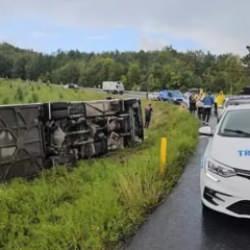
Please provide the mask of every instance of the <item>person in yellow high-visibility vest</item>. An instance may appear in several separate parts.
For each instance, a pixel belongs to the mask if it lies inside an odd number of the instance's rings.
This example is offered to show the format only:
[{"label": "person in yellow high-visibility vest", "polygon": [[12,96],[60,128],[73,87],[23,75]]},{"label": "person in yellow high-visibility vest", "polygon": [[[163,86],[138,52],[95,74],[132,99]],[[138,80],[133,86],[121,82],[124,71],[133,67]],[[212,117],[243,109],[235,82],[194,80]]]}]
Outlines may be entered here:
[{"label": "person in yellow high-visibility vest", "polygon": [[223,91],[220,91],[219,95],[217,97],[217,103],[218,107],[222,107],[225,101],[225,97]]},{"label": "person in yellow high-visibility vest", "polygon": [[214,112],[216,117],[218,118],[218,108],[222,108],[225,101],[225,97],[223,91],[220,91],[218,95],[216,96],[214,106]]}]

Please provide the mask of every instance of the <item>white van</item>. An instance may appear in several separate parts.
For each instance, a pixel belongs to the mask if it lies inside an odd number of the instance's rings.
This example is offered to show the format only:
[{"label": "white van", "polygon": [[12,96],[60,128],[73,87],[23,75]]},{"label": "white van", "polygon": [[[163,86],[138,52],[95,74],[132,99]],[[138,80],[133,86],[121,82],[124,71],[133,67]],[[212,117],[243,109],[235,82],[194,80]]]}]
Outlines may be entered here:
[{"label": "white van", "polygon": [[102,83],[102,87],[103,91],[108,92],[106,93],[119,94],[123,94],[124,92],[124,86],[122,82],[118,81],[105,81]]}]

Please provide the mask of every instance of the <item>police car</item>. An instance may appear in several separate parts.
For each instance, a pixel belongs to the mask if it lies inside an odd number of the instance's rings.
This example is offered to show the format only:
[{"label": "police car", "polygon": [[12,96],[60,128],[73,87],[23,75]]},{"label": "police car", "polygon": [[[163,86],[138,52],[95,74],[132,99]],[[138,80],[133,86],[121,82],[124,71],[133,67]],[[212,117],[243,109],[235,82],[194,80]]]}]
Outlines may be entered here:
[{"label": "police car", "polygon": [[201,164],[202,165],[200,178],[201,196],[202,203],[205,210],[208,208],[215,210],[222,213],[241,218],[250,218],[250,104],[229,105],[224,112],[214,132],[212,131],[211,127],[204,127],[200,128],[199,133],[202,135],[211,136]]}]

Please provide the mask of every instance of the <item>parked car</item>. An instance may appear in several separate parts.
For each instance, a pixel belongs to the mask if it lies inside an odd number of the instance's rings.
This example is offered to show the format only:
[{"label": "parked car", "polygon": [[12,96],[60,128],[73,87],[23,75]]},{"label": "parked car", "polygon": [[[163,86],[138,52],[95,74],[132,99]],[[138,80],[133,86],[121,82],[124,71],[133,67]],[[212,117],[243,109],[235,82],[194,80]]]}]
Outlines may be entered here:
[{"label": "parked car", "polygon": [[237,105],[231,105],[226,108],[219,123],[216,128],[214,134],[210,127],[204,127],[200,128],[199,133],[202,135],[209,136],[210,138],[208,145],[202,160],[201,166],[200,185],[202,202],[204,211],[208,208],[232,216],[240,218],[250,218],[250,180],[250,125],[250,104],[241,104]]},{"label": "parked car", "polygon": [[65,85],[64,84],[64,88],[69,89],[70,88],[75,89],[79,89],[79,85],[74,83],[69,83]]},{"label": "parked car", "polygon": [[185,98],[184,97],[182,93],[178,90],[162,90],[161,92],[160,90],[159,96],[159,100],[163,101],[167,101],[175,104],[179,104],[183,103]]},{"label": "parked car", "polygon": [[162,101],[169,101],[169,97],[168,92],[167,90],[161,90],[159,93],[159,100]]},{"label": "parked car", "polygon": [[105,81],[102,83],[102,87],[103,91],[108,92],[106,93],[119,94],[123,94],[125,89],[124,90],[124,86],[122,82],[118,81]]},{"label": "parked car", "polygon": [[169,101],[175,104],[179,104],[178,105],[182,103],[183,101],[184,103],[184,97],[182,93],[178,90],[169,90],[168,93]]},{"label": "parked car", "polygon": [[158,92],[152,92],[148,94],[148,99],[153,100],[157,100],[155,101],[160,100],[160,93]]},{"label": "parked car", "polygon": [[250,86],[246,86],[246,88],[245,86],[239,94],[242,95],[248,95],[249,97],[250,93]]}]

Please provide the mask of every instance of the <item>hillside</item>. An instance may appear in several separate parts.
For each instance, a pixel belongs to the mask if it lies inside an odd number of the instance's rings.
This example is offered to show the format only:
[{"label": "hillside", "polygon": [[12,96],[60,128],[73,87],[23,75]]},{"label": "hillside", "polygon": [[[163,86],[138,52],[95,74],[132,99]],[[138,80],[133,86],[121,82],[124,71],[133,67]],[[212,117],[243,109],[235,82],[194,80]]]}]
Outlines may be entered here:
[{"label": "hillside", "polygon": [[230,54],[214,55],[208,52],[198,51],[179,52],[171,47],[167,47],[160,51],[118,52],[120,51],[99,53],[86,53],[78,51],[58,51],[52,54],[44,54],[29,50],[25,50],[17,48],[9,44],[0,44],[0,77],[13,78],[19,78],[25,80],[30,80],[65,84],[71,82],[78,83],[83,86],[87,86],[91,87],[100,85],[104,80],[121,80],[124,82],[126,89],[151,90],[156,90],[164,88],[178,88],[185,89],[193,87],[200,87],[214,91],[223,90],[226,92],[236,92],[246,85],[250,82],[249,67],[250,66],[249,55],[243,58],[237,55]]},{"label": "hillside", "polygon": [[12,80],[0,79],[0,104],[8,104],[31,103],[41,102],[58,101],[77,101],[94,100],[106,98],[105,94],[95,92],[90,90],[86,91],[84,90],[64,89],[63,86],[50,84],[45,84],[41,82],[37,82],[16,80]]}]

